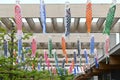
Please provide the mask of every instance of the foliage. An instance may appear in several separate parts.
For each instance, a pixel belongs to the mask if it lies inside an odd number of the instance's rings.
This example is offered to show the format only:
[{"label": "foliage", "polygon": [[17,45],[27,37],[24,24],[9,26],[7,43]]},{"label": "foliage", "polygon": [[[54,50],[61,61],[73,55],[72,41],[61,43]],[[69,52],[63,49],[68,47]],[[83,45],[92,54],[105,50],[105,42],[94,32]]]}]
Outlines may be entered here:
[{"label": "foliage", "polygon": [[[5,29],[1,27],[0,28],[0,41],[1,39],[0,44],[1,45],[3,46],[3,42],[4,38],[5,35],[9,36],[9,38],[8,42],[9,48],[8,47],[10,55],[11,56],[5,57],[3,56],[1,52],[0,61],[0,80],[32,80],[30,79],[35,80],[50,80],[48,79],[53,80],[73,80],[73,77],[75,76],[71,75],[67,75],[69,74],[64,75],[63,72],[62,68],[61,71],[61,76],[57,74],[55,76],[52,72],[52,76],[50,76],[50,71],[46,70],[43,69],[42,71],[38,71],[35,69],[31,70],[27,70],[25,67],[26,65],[31,66],[32,66],[32,64],[33,62],[36,67],[38,62],[38,60],[37,59],[39,56],[37,51],[36,56],[37,58],[35,58],[31,59],[30,56],[27,56],[26,60],[24,62],[18,63],[16,62],[17,58],[18,57],[13,55],[14,48],[17,52],[17,40],[15,34],[16,36],[15,31],[15,30],[14,25],[11,30],[11,33],[7,33],[6,29]],[[30,35],[31,36],[33,35],[30,33],[25,33],[22,39],[29,39]],[[31,49],[26,52],[23,48],[22,52],[24,52],[22,53],[26,55],[27,53],[31,53]],[[24,48],[26,45],[27,44],[23,44]]]}]

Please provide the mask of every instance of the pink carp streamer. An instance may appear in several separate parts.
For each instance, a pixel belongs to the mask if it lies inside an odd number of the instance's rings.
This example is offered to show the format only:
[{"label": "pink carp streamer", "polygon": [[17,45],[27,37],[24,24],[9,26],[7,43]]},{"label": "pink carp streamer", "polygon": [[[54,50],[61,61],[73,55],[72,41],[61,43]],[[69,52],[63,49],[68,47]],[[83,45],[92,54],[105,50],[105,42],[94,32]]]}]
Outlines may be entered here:
[{"label": "pink carp streamer", "polygon": [[44,58],[47,65],[49,71],[50,66],[50,62],[48,58],[47,52],[44,50]]},{"label": "pink carp streamer", "polygon": [[15,11],[15,20],[17,27],[17,32],[18,34],[22,34],[22,15],[21,6],[19,4],[19,0],[16,0]]},{"label": "pink carp streamer", "polygon": [[110,44],[110,40],[109,36],[107,36],[105,42],[105,52],[108,57],[109,55],[109,51],[108,53]]},{"label": "pink carp streamer", "polygon": [[32,57],[35,57],[37,47],[37,43],[34,37],[32,40],[32,47],[31,45],[32,49]]}]

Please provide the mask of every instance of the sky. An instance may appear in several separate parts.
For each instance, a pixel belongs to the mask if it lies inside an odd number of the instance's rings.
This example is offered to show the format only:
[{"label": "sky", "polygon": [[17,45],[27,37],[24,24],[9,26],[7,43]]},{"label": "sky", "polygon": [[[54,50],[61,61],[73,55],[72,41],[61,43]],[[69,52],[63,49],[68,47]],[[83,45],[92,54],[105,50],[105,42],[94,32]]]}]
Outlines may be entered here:
[{"label": "sky", "polygon": [[[46,4],[63,4],[67,1],[68,1],[73,4],[86,3],[87,0],[44,0]],[[20,0],[20,3],[23,4],[39,4],[40,2],[40,0]],[[94,3],[100,4],[103,3],[108,3],[108,4],[112,2],[112,0],[91,0],[93,4]],[[0,0],[0,4],[15,4],[16,0]],[[117,0],[117,3],[120,3],[120,0]]]}]

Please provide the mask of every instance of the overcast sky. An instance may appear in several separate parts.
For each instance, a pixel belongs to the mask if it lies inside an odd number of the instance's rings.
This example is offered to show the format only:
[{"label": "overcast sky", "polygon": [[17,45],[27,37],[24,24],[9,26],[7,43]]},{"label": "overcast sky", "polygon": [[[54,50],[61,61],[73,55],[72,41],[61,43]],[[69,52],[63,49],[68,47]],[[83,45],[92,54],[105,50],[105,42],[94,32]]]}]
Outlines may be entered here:
[{"label": "overcast sky", "polygon": [[[50,3],[48,4],[54,3],[55,4],[56,3],[63,4],[67,1],[69,1],[69,2],[74,4],[75,3],[79,3],[77,4],[82,3],[86,3],[87,0],[44,0],[46,4],[47,3]],[[25,4],[36,4],[40,3],[40,0],[20,0],[20,3]],[[111,3],[113,1],[111,0],[91,0],[93,4],[94,3]],[[16,0],[0,0],[0,4],[14,4]],[[117,0],[117,3],[120,3],[120,0]]]}]

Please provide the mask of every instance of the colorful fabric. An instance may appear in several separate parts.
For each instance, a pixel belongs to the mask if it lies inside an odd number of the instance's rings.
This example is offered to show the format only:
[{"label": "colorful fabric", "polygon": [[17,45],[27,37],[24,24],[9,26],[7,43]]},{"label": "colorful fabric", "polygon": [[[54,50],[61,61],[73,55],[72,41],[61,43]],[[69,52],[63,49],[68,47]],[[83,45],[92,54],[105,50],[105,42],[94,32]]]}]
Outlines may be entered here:
[{"label": "colorful fabric", "polygon": [[93,34],[90,40],[90,52],[92,56],[94,53],[94,46],[95,44],[94,37]]},{"label": "colorful fabric", "polygon": [[109,51],[110,43],[110,39],[108,35],[105,41],[105,50],[106,60],[106,64],[108,64],[109,60]]},{"label": "colorful fabric", "polygon": [[63,59],[62,64],[62,68],[64,68],[65,64],[65,59]]},{"label": "colorful fabric", "polygon": [[79,65],[76,65],[77,69],[77,72],[79,72]]},{"label": "colorful fabric", "polygon": [[64,21],[65,27],[65,36],[68,36],[70,33],[71,20],[71,15],[69,2],[66,2],[65,7],[65,15],[64,19],[65,23]]},{"label": "colorful fabric", "polygon": [[92,5],[90,0],[87,0],[86,11],[86,19],[87,31],[89,34],[91,32],[91,28],[92,18]]},{"label": "colorful fabric", "polygon": [[97,69],[99,67],[98,58],[98,54],[96,49],[94,50],[95,52],[95,57],[94,55],[95,65]]},{"label": "colorful fabric", "polygon": [[56,50],[54,50],[54,56],[56,67],[57,70],[59,75],[61,75],[61,73],[58,63],[58,58],[56,52]]},{"label": "colorful fabric", "polygon": [[113,22],[116,9],[116,4],[112,4],[112,5],[109,9],[106,19],[105,26],[103,32],[105,34],[110,35],[110,30]]},{"label": "colorful fabric", "polygon": [[23,52],[22,54],[22,62],[26,61],[25,60],[25,56]]},{"label": "colorful fabric", "polygon": [[48,69],[49,71],[50,66],[50,62],[48,58],[47,61],[46,60]]},{"label": "colorful fabric", "polygon": [[75,50],[74,52],[74,62],[76,65],[77,61],[77,55]]},{"label": "colorful fabric", "polygon": [[68,63],[68,55],[66,53],[65,58],[66,63]]},{"label": "colorful fabric", "polygon": [[108,35],[105,41],[105,52],[107,56],[109,55],[109,51],[110,41],[110,39]]},{"label": "colorful fabric", "polygon": [[74,67],[74,75],[77,75],[76,71],[76,67]]},{"label": "colorful fabric", "polygon": [[69,73],[72,73],[72,64],[69,68]]},{"label": "colorful fabric", "polygon": [[40,63],[38,63],[38,71],[40,71]]},{"label": "colorful fabric", "polygon": [[63,76],[64,75],[66,75],[66,69],[64,68]]},{"label": "colorful fabric", "polygon": [[43,33],[46,33],[46,11],[45,7],[44,0],[40,0],[40,14],[42,25]]},{"label": "colorful fabric", "polygon": [[41,56],[39,61],[40,65],[41,67],[42,65],[42,56]]},{"label": "colorful fabric", "polygon": [[82,56],[80,56],[80,62],[79,60],[80,66],[81,68],[82,64]]},{"label": "colorful fabric", "polygon": [[62,47],[63,55],[67,54],[66,51],[66,42],[64,37],[62,35],[61,43],[62,41]]},{"label": "colorful fabric", "polygon": [[19,4],[16,4],[15,7],[15,20],[17,28],[17,33],[20,33],[21,35],[22,31],[22,15],[21,17],[22,13],[21,8]]},{"label": "colorful fabric", "polygon": [[53,39],[49,38],[48,45],[49,54],[48,55],[49,58],[53,57],[52,52],[52,40]]},{"label": "colorful fabric", "polygon": [[52,71],[53,74],[56,74],[56,68],[53,68]]},{"label": "colorful fabric", "polygon": [[86,60],[86,64],[90,63],[89,62],[88,59],[88,55],[86,49],[84,49],[84,56]]},{"label": "colorful fabric", "polygon": [[71,66],[73,70],[74,68],[74,60],[73,58]]},{"label": "colorful fabric", "polygon": [[36,40],[33,38],[32,41],[32,47],[31,45],[32,49],[32,57],[35,57],[37,46]]},{"label": "colorful fabric", "polygon": [[80,56],[81,44],[79,40],[77,40],[77,49],[78,53],[77,56],[80,57]]},{"label": "colorful fabric", "polygon": [[47,53],[44,49],[44,58],[47,65],[47,60],[48,58]]},{"label": "colorful fabric", "polygon": [[18,56],[21,57],[22,55],[22,39],[18,39]]}]

